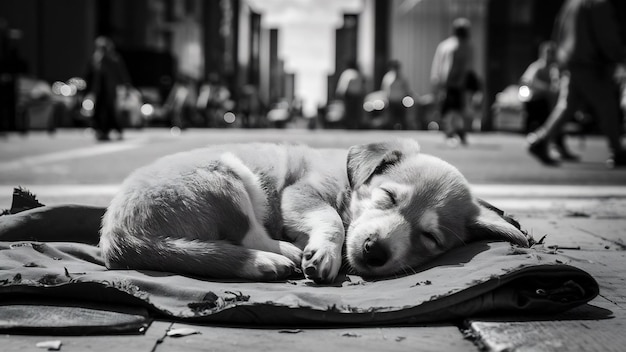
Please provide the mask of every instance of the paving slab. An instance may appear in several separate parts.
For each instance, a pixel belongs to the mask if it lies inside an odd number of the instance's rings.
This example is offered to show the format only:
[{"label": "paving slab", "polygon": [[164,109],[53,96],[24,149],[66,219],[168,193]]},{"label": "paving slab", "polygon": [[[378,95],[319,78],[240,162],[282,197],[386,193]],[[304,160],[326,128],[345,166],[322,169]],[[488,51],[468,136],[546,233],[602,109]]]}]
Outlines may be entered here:
[{"label": "paving slab", "polygon": [[40,352],[48,350],[36,347],[37,343],[45,341],[52,341],[57,340],[62,342],[60,351],[65,352],[79,352],[92,351],[97,352],[112,351],[116,351],[120,352],[127,351],[147,352],[154,351],[160,340],[164,337],[167,330],[172,324],[168,322],[153,322],[144,335],[113,335],[91,336],[57,336],[35,335],[0,335],[0,350],[7,352]]},{"label": "paving slab", "polygon": [[438,351],[463,352],[477,350],[471,341],[467,340],[456,326],[395,327],[389,328],[351,328],[329,329],[250,329],[194,326],[183,324],[176,324],[171,328],[189,328],[198,330],[198,334],[177,338],[168,337],[157,347],[156,352],[183,351],[288,351],[341,351],[345,352],[380,351]]},{"label": "paving slab", "polygon": [[496,352],[509,351],[521,352],[592,351],[604,352],[609,351],[622,352],[626,343],[626,310],[600,297],[590,303],[590,307],[603,307],[612,313],[607,317],[600,319],[592,315],[588,316],[579,310],[570,313],[569,317],[551,317],[547,320],[522,321],[518,319],[470,320],[468,324],[478,343],[483,350]]},{"label": "paving slab", "polygon": [[520,219],[526,227],[534,228],[537,232],[548,234],[544,245],[558,252],[570,260],[570,264],[589,272],[597,281],[600,288],[600,295],[585,306],[577,308],[560,316],[532,317],[519,317],[477,318],[468,320],[467,325],[478,343],[485,351],[623,351],[626,344],[626,274],[623,269],[626,262],[626,251],[622,242],[626,237],[626,220],[589,217],[562,219],[549,216],[542,218],[532,217]]}]

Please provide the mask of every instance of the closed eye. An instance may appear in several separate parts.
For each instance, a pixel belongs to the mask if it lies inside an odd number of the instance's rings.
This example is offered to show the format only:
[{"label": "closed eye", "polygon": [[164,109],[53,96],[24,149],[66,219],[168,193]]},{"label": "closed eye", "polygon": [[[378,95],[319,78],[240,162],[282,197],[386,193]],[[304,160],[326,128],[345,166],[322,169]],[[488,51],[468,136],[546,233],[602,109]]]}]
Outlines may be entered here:
[{"label": "closed eye", "polygon": [[436,236],[431,232],[423,231],[422,234],[423,236],[434,243],[435,245],[439,246],[440,244],[438,237]]},{"label": "closed eye", "polygon": [[382,190],[385,192],[388,198],[391,203],[391,204],[395,206],[397,204],[396,197],[394,193],[388,190],[383,188]]}]

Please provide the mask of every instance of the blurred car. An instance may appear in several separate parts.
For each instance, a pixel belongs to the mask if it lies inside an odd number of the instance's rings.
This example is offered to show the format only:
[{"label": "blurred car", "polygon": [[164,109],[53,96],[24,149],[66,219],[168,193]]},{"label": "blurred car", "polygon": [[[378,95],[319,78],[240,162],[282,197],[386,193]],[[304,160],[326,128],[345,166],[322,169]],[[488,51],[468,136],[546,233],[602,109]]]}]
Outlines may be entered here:
[{"label": "blurred car", "polygon": [[345,106],[342,100],[332,100],[327,104],[326,108],[321,110],[323,118],[322,124],[324,128],[332,128],[343,127],[343,123],[345,116]]},{"label": "blurred car", "polygon": [[154,87],[141,87],[137,89],[141,95],[142,101],[140,109],[141,117],[145,126],[169,126],[169,120],[167,114],[166,114],[162,105],[162,99],[159,90]]},{"label": "blurred car", "polygon": [[77,106],[79,106],[79,100],[78,96],[84,87],[81,83],[85,83],[77,78],[73,78],[65,82],[56,82],[51,85],[45,81],[33,77],[25,76],[18,77],[16,116],[16,121],[17,129],[24,132],[31,130],[46,130],[53,133],[59,127],[71,127],[75,125],[77,117],[74,113]]},{"label": "blurred car", "polygon": [[365,113],[365,121],[366,127],[375,129],[390,128],[391,122],[385,111],[388,105],[387,97],[384,91],[380,90],[369,93],[365,96],[363,104],[363,109]]},{"label": "blurred car", "polygon": [[[492,107],[493,117],[493,129],[499,131],[505,131],[523,133],[527,133],[531,132],[546,120],[529,121],[529,115],[526,111],[526,103],[530,101],[532,97],[531,89],[524,85],[513,84],[506,87],[502,92],[498,93]],[[593,117],[587,111],[578,111],[575,115],[573,121],[568,121],[564,127],[566,132],[571,134],[596,133],[598,128]]]},{"label": "blurred car", "polygon": [[292,116],[290,103],[285,99],[281,99],[281,100],[273,104],[268,112],[266,116],[267,121],[270,127],[283,128],[286,126],[287,122],[291,120]]},{"label": "blurred car", "polygon": [[[402,126],[396,125],[389,113],[389,102],[386,94],[383,90],[379,90],[370,93],[365,96],[363,104],[363,109],[365,113],[365,123],[366,127],[376,129],[393,129],[402,128]],[[407,112],[415,106],[415,101],[412,96],[407,95],[402,100],[403,110],[405,114],[404,119],[404,124],[407,125],[406,116]]]},{"label": "blurred car", "polygon": [[502,91],[496,94],[495,100],[492,105],[493,119],[493,129],[499,131],[524,132],[526,128],[526,115],[524,110],[523,101],[528,98],[528,87],[513,84],[508,86]]},{"label": "blurred car", "polygon": [[145,115],[142,113],[143,99],[141,92],[136,87],[118,87],[118,100],[117,107],[120,120],[123,127],[140,128],[144,127],[146,123]]}]

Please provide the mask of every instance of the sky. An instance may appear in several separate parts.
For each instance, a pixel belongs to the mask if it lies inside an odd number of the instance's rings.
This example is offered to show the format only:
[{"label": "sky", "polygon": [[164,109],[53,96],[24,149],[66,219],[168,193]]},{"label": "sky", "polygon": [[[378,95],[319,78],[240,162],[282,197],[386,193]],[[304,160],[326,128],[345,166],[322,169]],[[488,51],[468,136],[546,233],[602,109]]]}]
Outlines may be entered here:
[{"label": "sky", "polygon": [[296,95],[303,99],[305,114],[310,115],[315,114],[318,104],[326,103],[327,75],[334,73],[334,56],[335,30],[341,26],[344,12],[358,13],[362,6],[362,0],[248,0],[249,4],[257,11],[262,14],[262,27],[279,29],[279,55],[285,62],[285,69],[296,74]]}]

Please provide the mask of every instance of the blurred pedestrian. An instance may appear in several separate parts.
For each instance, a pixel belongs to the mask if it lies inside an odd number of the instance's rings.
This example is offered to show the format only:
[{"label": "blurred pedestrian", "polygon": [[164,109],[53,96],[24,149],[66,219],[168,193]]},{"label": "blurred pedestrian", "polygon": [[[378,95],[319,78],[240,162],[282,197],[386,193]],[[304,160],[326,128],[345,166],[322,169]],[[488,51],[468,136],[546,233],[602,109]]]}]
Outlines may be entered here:
[{"label": "blurred pedestrian", "polygon": [[473,68],[473,48],[470,38],[470,21],[464,18],[456,18],[452,24],[452,35],[438,44],[433,60],[431,70],[431,82],[433,86],[436,98],[440,106],[440,111],[446,136],[450,144],[456,144],[457,137],[462,144],[467,144],[465,121],[464,115],[465,111],[467,75]]},{"label": "blurred pedestrian", "polygon": [[197,101],[196,106],[200,114],[204,119],[204,125],[207,127],[217,127],[219,124],[219,119],[225,114],[227,103],[230,98],[230,92],[226,86],[221,81],[219,74],[213,72],[209,74],[207,82],[201,85]]},{"label": "blurred pedestrian", "polygon": [[336,93],[337,97],[343,101],[344,105],[344,119],[347,129],[357,129],[361,127],[363,108],[363,102],[365,94],[365,80],[358,67],[356,60],[350,60],[347,67],[341,74],[337,84]]},{"label": "blurred pedestrian", "polygon": [[549,148],[554,139],[561,131],[564,124],[572,119],[575,113],[583,107],[588,108],[590,112],[598,121],[602,130],[607,137],[612,156],[606,161],[609,166],[626,166],[626,153],[621,144],[622,131],[618,92],[614,75],[617,65],[626,58],[626,52],[620,34],[619,24],[612,4],[606,0],[567,0],[562,6],[555,24],[555,39],[557,47],[557,59],[561,70],[560,93],[555,107],[544,124],[528,136],[530,153],[545,165],[556,166],[560,162],[549,154]]},{"label": "blurred pedestrian", "polygon": [[95,49],[90,61],[86,78],[87,84],[87,92],[93,94],[94,98],[94,127],[96,131],[96,138],[101,141],[106,141],[110,139],[109,133],[113,130],[117,131],[121,140],[123,129],[117,115],[117,103],[118,95],[124,95],[128,90],[130,79],[125,65],[122,59],[117,52],[113,43],[108,37],[100,36],[95,41]]},{"label": "blurred pedestrian", "polygon": [[484,89],[482,81],[474,70],[470,70],[466,76],[465,91],[466,89],[465,95],[464,124],[464,131],[471,130],[475,120],[481,118],[481,114],[484,101],[484,94],[483,89]]},{"label": "blurred pedestrian", "polygon": [[401,69],[401,63],[397,60],[392,60],[389,64],[389,68],[383,77],[381,83],[381,89],[385,94],[388,102],[388,106],[387,110],[392,129],[406,129],[406,108],[402,100],[411,95],[408,83],[402,74]]},{"label": "blurred pedestrian", "polygon": [[[556,104],[559,93],[559,70],[556,58],[556,47],[553,41],[546,41],[541,44],[539,48],[537,60],[530,64],[521,77],[520,82],[522,86],[527,88],[527,95],[523,104],[526,114],[526,132],[528,133],[533,131],[542,125],[547,119]],[[579,157],[571,152],[567,147],[565,141],[565,133],[561,130],[555,133],[554,140],[554,144],[563,160],[574,161],[579,160]]]}]

